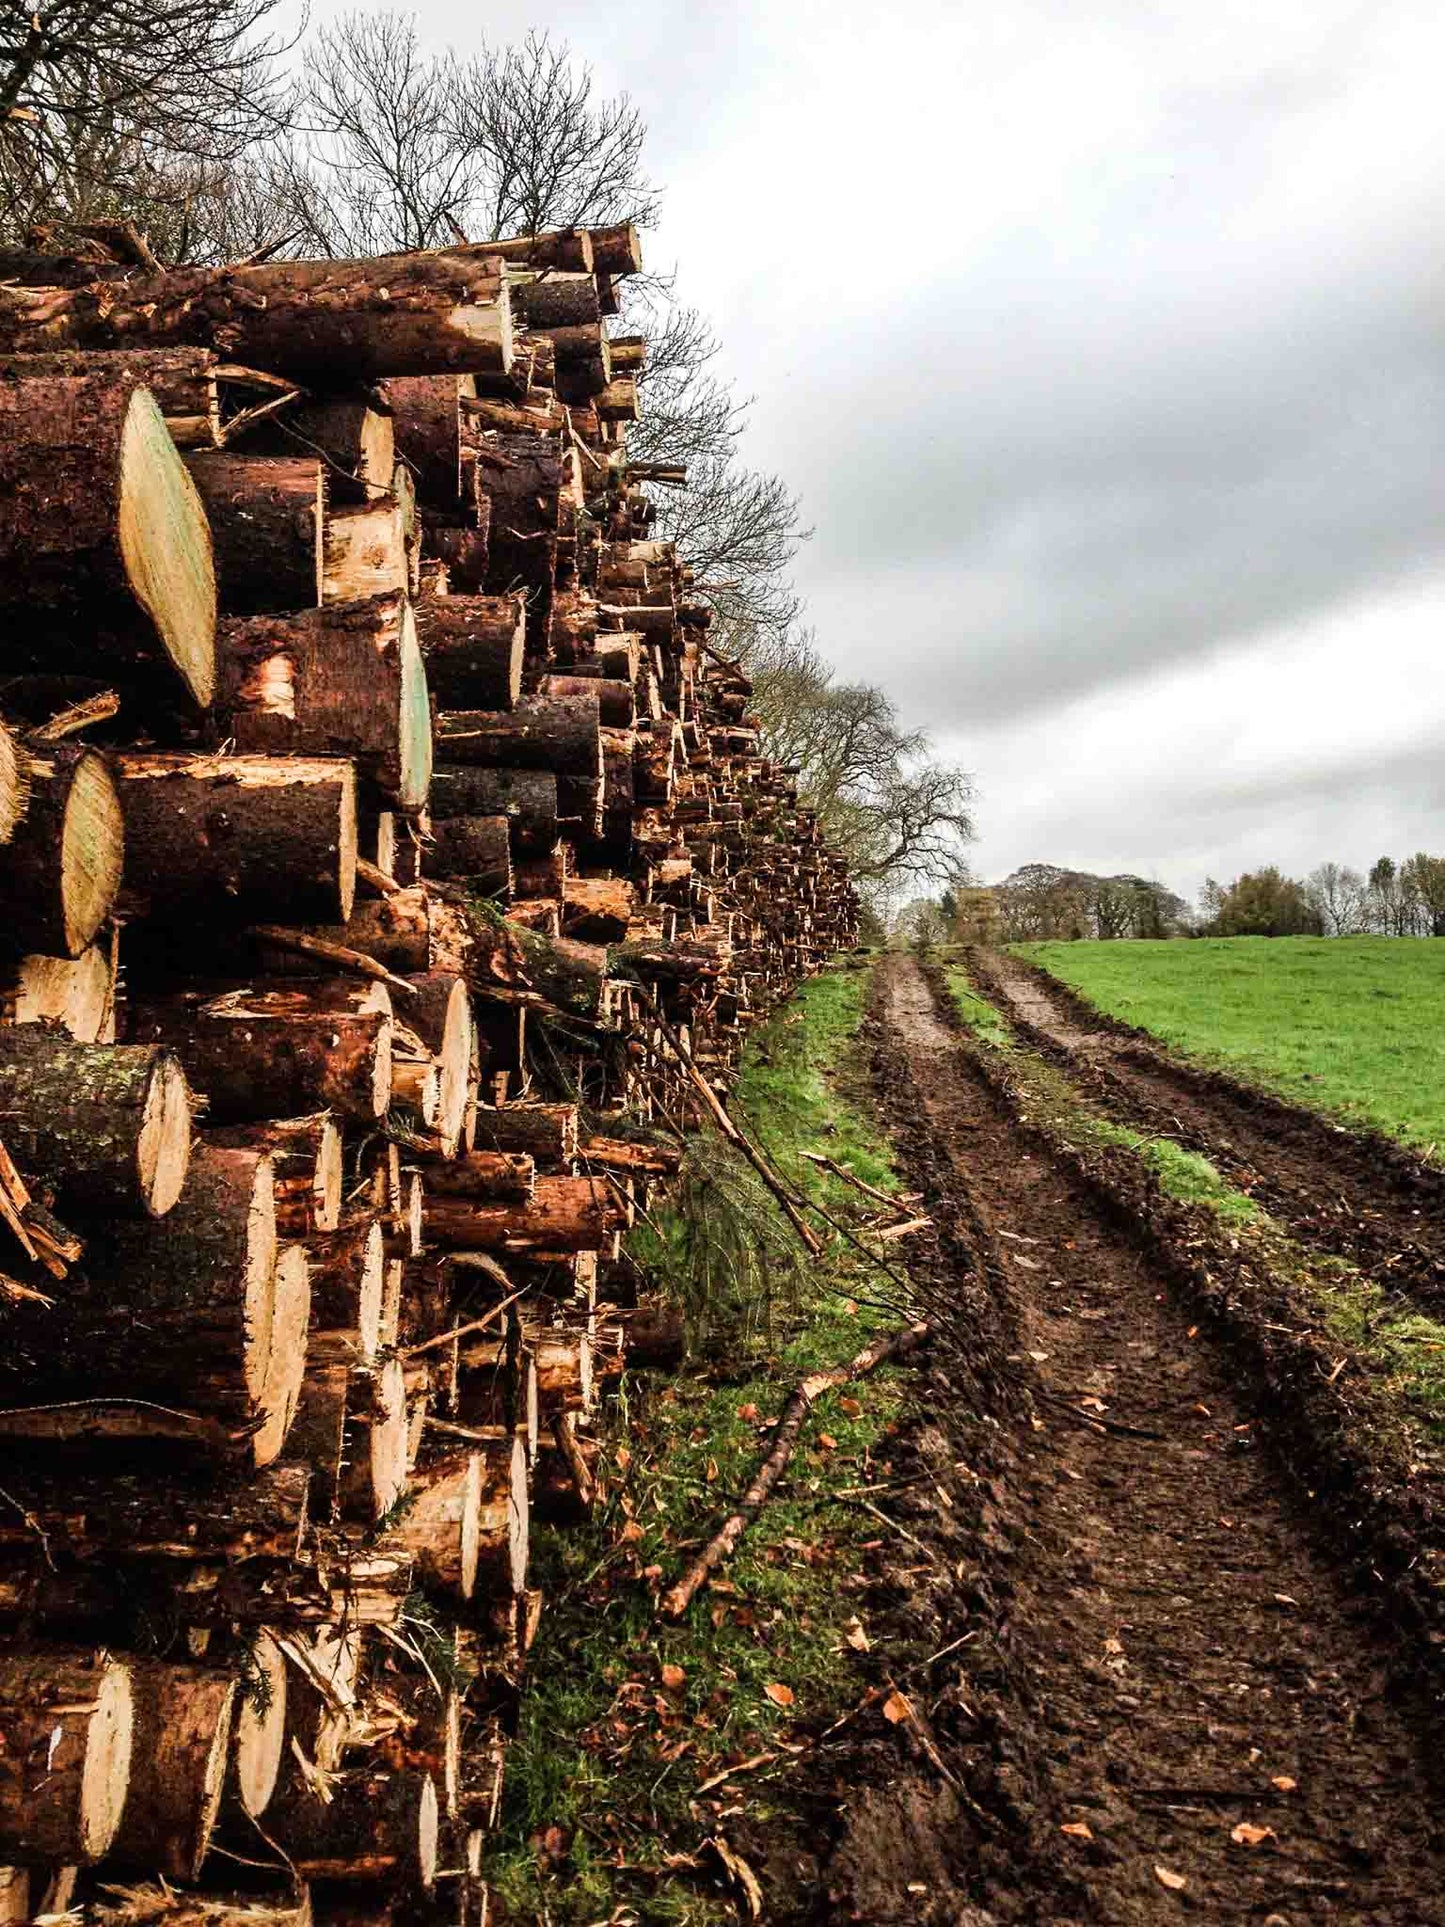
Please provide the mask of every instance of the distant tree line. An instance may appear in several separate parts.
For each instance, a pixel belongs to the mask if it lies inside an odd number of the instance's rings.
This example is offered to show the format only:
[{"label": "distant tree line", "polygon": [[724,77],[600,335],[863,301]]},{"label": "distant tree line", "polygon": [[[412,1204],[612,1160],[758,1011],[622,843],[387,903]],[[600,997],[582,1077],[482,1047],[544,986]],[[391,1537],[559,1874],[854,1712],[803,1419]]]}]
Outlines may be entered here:
[{"label": "distant tree line", "polygon": [[901,907],[892,924],[897,932],[919,943],[957,941],[987,944],[1038,941],[1087,941],[1206,936],[1445,937],[1445,858],[1421,852],[1400,861],[1384,855],[1365,873],[1330,861],[1301,879],[1289,877],[1274,865],[1242,874],[1226,885],[1207,879],[1197,910],[1157,881],[1129,873],[1107,876],[1045,864],[1024,865],[996,885],[983,886],[963,876],[937,897],[915,897]]}]

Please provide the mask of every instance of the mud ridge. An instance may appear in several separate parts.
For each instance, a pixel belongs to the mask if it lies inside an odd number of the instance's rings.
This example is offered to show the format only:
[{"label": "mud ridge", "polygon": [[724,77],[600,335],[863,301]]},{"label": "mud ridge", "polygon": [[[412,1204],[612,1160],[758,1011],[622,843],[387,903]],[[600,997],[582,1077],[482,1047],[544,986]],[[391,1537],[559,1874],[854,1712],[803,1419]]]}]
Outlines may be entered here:
[{"label": "mud ridge", "polygon": [[1117,1120],[1144,1124],[1207,1156],[1238,1188],[1253,1197],[1303,1241],[1352,1261],[1377,1282],[1433,1312],[1445,1308],[1445,1173],[1379,1133],[1351,1129],[1231,1076],[1180,1060],[1147,1034],[1110,1017],[1039,967],[1011,955],[970,951],[970,969],[977,986],[1031,1045],[1068,1069]]},{"label": "mud ridge", "polygon": [[[880,970],[875,1069],[908,1174],[969,1260],[963,1306],[981,1334],[972,1358],[962,1329],[947,1334],[938,1367],[955,1388],[936,1420],[980,1496],[965,1535],[976,1559],[961,1673],[926,1709],[942,1760],[989,1822],[964,1827],[977,1861],[971,1882],[955,1862],[955,1912],[870,1912],[868,1879],[844,1880],[867,1824],[856,1812],[832,1864],[833,1919],[1134,1923],[1190,1915],[1226,1921],[1445,1922],[1440,1845],[1426,1770],[1411,1723],[1391,1696],[1377,1630],[1295,1513],[1273,1456],[1259,1449],[1255,1391],[1266,1392],[1296,1444],[1318,1420],[1319,1346],[1264,1329],[1289,1300],[1224,1256],[1191,1211],[1171,1212],[1140,1174],[1120,1183],[1018,1122],[1006,1081],[952,1031],[911,959],[894,958]],[[1335,1383],[1333,1433],[1323,1455],[1343,1500],[1349,1470],[1357,1504],[1374,1462],[1349,1465]],[[873,1814],[880,1851],[905,1841],[907,1799]],[[1404,1504],[1409,1500],[1386,1476],[1382,1500]],[[1409,1598],[1396,1573],[1391,1604]]]}]

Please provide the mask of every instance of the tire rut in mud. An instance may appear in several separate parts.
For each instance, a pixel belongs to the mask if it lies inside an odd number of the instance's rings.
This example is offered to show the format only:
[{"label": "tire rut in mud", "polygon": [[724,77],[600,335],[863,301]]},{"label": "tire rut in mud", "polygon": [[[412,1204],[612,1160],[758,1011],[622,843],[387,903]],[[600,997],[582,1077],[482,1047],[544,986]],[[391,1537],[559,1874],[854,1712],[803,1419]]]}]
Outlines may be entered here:
[{"label": "tire rut in mud", "polygon": [[[895,956],[881,968],[877,1007],[893,1057],[903,1056],[908,1085],[881,1093],[894,1114],[917,1114],[959,1219],[973,1227],[974,1260],[999,1282],[994,1331],[1010,1332],[1012,1385],[994,1384],[1000,1445],[989,1479],[988,1529],[979,1542],[999,1623],[976,1631],[975,1684],[990,1711],[965,1779],[1008,1788],[1017,1816],[1009,1853],[981,1857],[975,1899],[997,1921],[1136,1923],[1184,1915],[1242,1922],[1445,1923],[1445,1866],[1428,1775],[1411,1721],[1389,1696],[1385,1651],[1286,1498],[1229,1368],[1173,1300],[1166,1271],[1009,1114],[945,1023],[915,962]],[[970,1753],[965,1727],[955,1757]]]},{"label": "tire rut in mud", "polygon": [[1004,952],[972,953],[974,981],[1030,1043],[1058,1061],[1116,1118],[1166,1135],[1209,1158],[1237,1187],[1255,1199],[1302,1241],[1348,1259],[1387,1290],[1408,1294],[1423,1310],[1445,1313],[1445,1174],[1375,1133],[1351,1131],[1231,1077],[1177,1060],[1140,1032],[1117,1023],[1035,967]]}]

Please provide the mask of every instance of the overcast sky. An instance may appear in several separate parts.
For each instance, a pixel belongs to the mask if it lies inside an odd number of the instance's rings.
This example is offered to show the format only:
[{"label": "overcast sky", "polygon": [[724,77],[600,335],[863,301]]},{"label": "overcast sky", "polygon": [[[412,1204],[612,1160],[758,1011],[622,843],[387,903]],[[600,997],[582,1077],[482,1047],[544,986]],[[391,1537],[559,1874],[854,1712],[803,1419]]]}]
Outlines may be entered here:
[{"label": "overcast sky", "polygon": [[1157,875],[1182,891],[1269,859],[1301,872],[1327,856],[1365,866],[1382,851],[1445,850],[1445,660],[1445,329],[1442,325],[1445,7],[1336,0],[992,0],[989,5],[792,0],[555,0],[546,7],[433,0],[419,12],[427,37],[460,45],[547,25],[641,105],[652,129],[650,167],[668,195],[650,253],[716,321],[738,386],[756,397],[746,453],[797,489],[816,532],[797,569],[821,642],[843,673],[877,681],[978,779],[979,872],[990,879],[1029,859]]}]

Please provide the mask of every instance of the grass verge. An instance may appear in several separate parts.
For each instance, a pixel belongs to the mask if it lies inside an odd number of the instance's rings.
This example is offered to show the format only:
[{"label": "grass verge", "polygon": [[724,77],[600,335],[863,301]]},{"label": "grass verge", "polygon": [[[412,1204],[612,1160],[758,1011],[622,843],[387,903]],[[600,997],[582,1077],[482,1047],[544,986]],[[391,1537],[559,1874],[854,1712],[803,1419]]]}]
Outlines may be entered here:
[{"label": "grass verge", "polygon": [[[814,1736],[857,1705],[867,1635],[858,1616],[864,1554],[887,1525],[868,1504],[890,1477],[889,1442],[904,1404],[901,1375],[885,1370],[822,1402],[785,1481],[722,1574],[675,1627],[656,1618],[655,1601],[748,1484],[785,1397],[808,1370],[847,1360],[878,1330],[901,1322],[868,1262],[835,1236],[819,1266],[795,1266],[763,1311],[737,1321],[725,1359],[726,1335],[695,1298],[708,1271],[732,1304],[758,1255],[780,1248],[786,1228],[769,1195],[755,1186],[754,1251],[722,1259],[703,1247],[738,1228],[725,1211],[703,1237],[676,1207],[655,1214],[638,1241],[665,1288],[671,1272],[714,1357],[665,1385],[626,1380],[604,1442],[598,1507],[584,1525],[534,1535],[534,1574],[547,1599],[508,1769],[504,1813],[486,1867],[504,1920],[694,1922],[736,1918],[720,1887],[720,1862],[698,1848],[707,1839],[762,1827],[816,1847],[796,1800],[795,1779]],[[854,967],[815,978],[749,1044],[735,1109],[794,1183],[856,1226],[866,1198],[801,1155],[820,1150],[880,1189],[895,1188],[887,1144],[869,1109],[855,1043],[871,973]],[[693,1185],[743,1185],[719,1139],[706,1144]]]},{"label": "grass verge", "polygon": [[1247,938],[1105,943],[1040,943],[1013,946],[1114,1016],[1213,1066],[1247,1075],[1297,1101],[1388,1133],[1433,1156],[1445,1145],[1445,946],[1438,939]]}]

